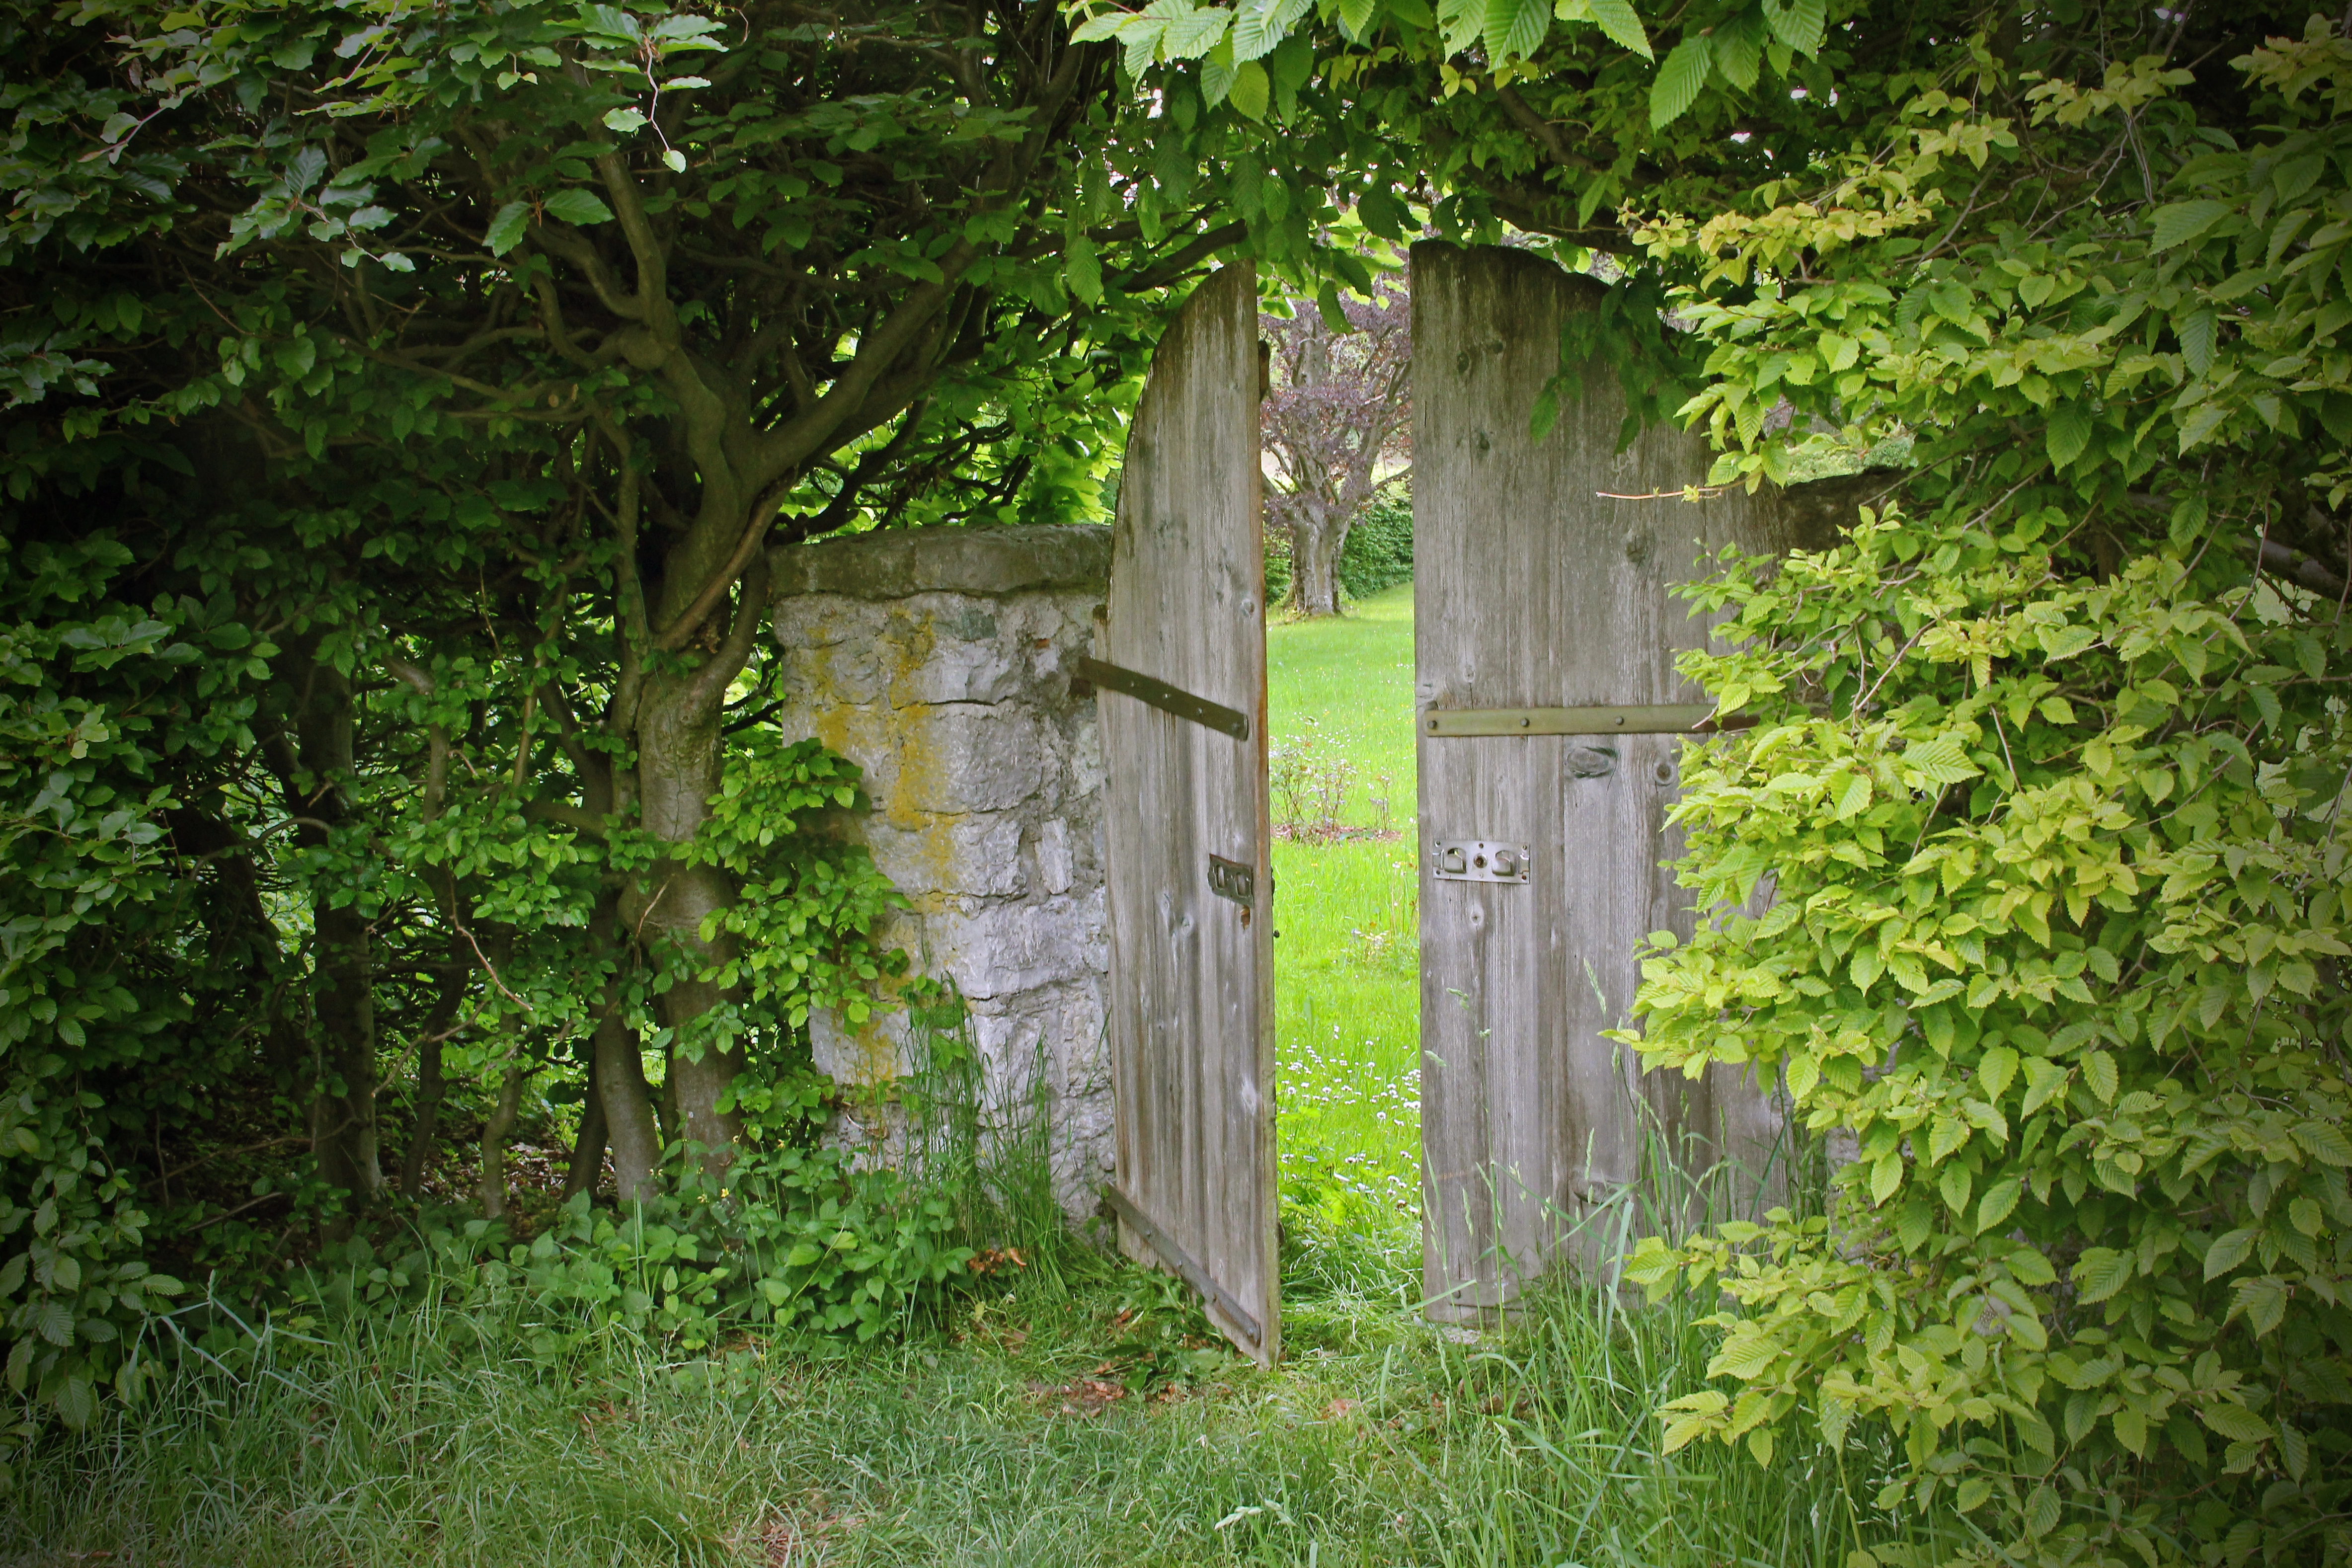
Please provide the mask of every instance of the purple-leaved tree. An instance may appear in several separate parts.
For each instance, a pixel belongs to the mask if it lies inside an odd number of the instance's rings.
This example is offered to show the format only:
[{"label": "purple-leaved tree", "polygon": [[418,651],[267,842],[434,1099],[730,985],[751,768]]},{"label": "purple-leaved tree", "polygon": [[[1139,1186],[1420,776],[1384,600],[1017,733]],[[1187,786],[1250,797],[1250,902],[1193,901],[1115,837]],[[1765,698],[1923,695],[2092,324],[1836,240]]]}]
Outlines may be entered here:
[{"label": "purple-leaved tree", "polygon": [[1341,299],[1349,331],[1338,332],[1311,301],[1297,300],[1292,318],[1263,317],[1263,331],[1272,346],[1272,386],[1265,402],[1262,439],[1275,464],[1266,504],[1269,523],[1287,530],[1293,565],[1288,606],[1307,616],[1338,613],[1338,568],[1349,531],[1368,504],[1383,490],[1409,480],[1410,427],[1410,301],[1402,274],[1383,279],[1370,300]]}]

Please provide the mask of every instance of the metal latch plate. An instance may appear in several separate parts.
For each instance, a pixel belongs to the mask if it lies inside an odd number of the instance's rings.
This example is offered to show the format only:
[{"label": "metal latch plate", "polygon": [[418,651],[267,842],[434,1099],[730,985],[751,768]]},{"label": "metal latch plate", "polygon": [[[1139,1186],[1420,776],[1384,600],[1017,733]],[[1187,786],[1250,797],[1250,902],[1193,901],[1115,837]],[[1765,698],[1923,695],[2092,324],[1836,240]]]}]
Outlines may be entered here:
[{"label": "metal latch plate", "polygon": [[1209,858],[1208,878],[1213,893],[1248,908],[1254,907],[1255,873],[1253,867],[1212,855]]},{"label": "metal latch plate", "polygon": [[1491,841],[1437,842],[1431,850],[1433,875],[1439,879],[1523,883],[1529,880],[1530,846]]}]

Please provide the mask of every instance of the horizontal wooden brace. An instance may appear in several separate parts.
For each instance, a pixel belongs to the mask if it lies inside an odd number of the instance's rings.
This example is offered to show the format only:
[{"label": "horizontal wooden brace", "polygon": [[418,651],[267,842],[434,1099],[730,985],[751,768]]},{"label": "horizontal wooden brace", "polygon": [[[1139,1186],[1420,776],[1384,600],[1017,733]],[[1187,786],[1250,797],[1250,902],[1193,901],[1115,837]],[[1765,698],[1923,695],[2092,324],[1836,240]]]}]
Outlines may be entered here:
[{"label": "horizontal wooden brace", "polygon": [[1213,1305],[1242,1331],[1253,1347],[1264,1345],[1264,1332],[1256,1319],[1216,1283],[1202,1267],[1191,1258],[1114,1184],[1106,1183],[1100,1190],[1104,1202],[1120,1220],[1138,1234],[1161,1260],[1209,1303]]},{"label": "horizontal wooden brace", "polygon": [[1138,672],[1089,657],[1079,658],[1076,672],[1097,686],[1122,693],[1184,719],[1246,742],[1250,735],[1250,722],[1246,715]]},{"label": "horizontal wooden brace", "polygon": [[1506,709],[1425,710],[1421,720],[1422,733],[1440,737],[1476,737],[1517,735],[1576,735],[1618,733],[1675,733],[1706,734],[1752,727],[1753,718],[1739,716],[1717,721],[1714,703]]}]

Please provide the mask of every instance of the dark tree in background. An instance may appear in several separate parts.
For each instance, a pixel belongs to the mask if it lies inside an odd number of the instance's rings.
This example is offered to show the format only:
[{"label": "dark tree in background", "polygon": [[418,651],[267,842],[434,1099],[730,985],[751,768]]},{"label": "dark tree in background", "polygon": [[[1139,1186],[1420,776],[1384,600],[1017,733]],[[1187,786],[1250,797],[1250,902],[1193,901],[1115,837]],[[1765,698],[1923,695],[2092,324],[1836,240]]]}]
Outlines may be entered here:
[{"label": "dark tree in background", "polygon": [[[1367,506],[1383,492],[1409,482],[1410,425],[1411,310],[1405,285],[1383,279],[1369,299],[1338,296],[1320,310],[1302,300],[1290,318],[1265,316],[1261,326],[1272,346],[1272,387],[1263,407],[1263,442],[1274,460],[1276,485],[1266,497],[1267,521],[1288,532],[1292,564],[1291,608],[1308,616],[1339,612],[1339,565],[1349,530]],[[1338,331],[1327,313],[1334,309],[1344,315],[1347,331]]]}]

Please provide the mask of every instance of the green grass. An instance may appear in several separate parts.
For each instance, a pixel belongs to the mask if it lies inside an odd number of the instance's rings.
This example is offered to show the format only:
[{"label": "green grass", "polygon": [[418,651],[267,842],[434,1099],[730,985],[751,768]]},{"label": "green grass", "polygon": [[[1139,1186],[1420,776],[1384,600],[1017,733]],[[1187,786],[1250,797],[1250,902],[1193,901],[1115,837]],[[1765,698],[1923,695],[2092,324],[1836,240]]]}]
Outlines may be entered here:
[{"label": "green grass", "polygon": [[1412,860],[1411,586],[1373,597],[1342,621],[1277,626],[1270,647],[1274,741],[1354,762],[1359,778],[1336,814],[1349,829],[1378,821],[1365,781],[1384,773],[1393,840],[1277,842],[1277,963],[1286,1232],[1286,1361],[1268,1373],[1222,1350],[1176,1288],[1067,1240],[1034,1253],[1024,1269],[971,1283],[900,1342],[740,1342],[712,1362],[607,1329],[553,1359],[527,1354],[531,1303],[475,1292],[475,1306],[249,1340],[228,1369],[184,1367],[146,1408],[42,1440],[0,1508],[0,1568],[106,1561],[163,1568],[554,1564],[987,1565],[1282,1564],[1288,1568],[1826,1568],[1886,1536],[1865,1503],[1893,1472],[1889,1457],[1784,1441],[1769,1464],[1715,1445],[1662,1455],[1658,1408],[1702,1384],[1715,1337],[1689,1304],[1633,1310],[1612,1290],[1558,1287],[1500,1333],[1439,1331],[1417,1316],[1417,999]]},{"label": "green grass", "polygon": [[659,1346],[608,1331],[562,1357],[535,1362],[519,1352],[530,1310],[515,1300],[273,1340],[224,1373],[184,1372],[147,1410],[76,1438],[52,1437],[0,1512],[0,1563],[28,1565],[106,1561],[148,1565],[666,1564],[1411,1564],[1439,1568],[1673,1568],[1834,1563],[1856,1542],[1850,1504],[1883,1480],[1883,1466],[1785,1450],[1768,1467],[1717,1446],[1660,1456],[1655,1408],[1690,1386],[1708,1338],[1684,1312],[1622,1313],[1612,1298],[1565,1293],[1547,1300],[1507,1336],[1452,1340],[1397,1309],[1324,1294],[1295,1307],[1289,1358],[1273,1373],[1210,1353],[1193,1387],[1099,1400],[1129,1367],[1128,1324],[1159,1311],[1157,1282],[1074,1249],[964,1296],[901,1343],[749,1343],[716,1363],[673,1358]]},{"label": "green grass", "polygon": [[1268,653],[1271,742],[1278,755],[1300,756],[1326,779],[1350,768],[1336,817],[1350,830],[1390,830],[1397,837],[1323,842],[1279,837],[1274,847],[1280,1140],[1287,1226],[1329,1248],[1371,1249],[1386,1258],[1397,1290],[1407,1289],[1419,1263],[1417,881],[1413,871],[1412,589],[1409,582],[1354,605],[1344,617],[1278,623],[1270,629]]}]

